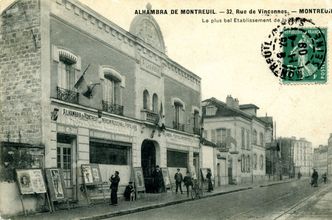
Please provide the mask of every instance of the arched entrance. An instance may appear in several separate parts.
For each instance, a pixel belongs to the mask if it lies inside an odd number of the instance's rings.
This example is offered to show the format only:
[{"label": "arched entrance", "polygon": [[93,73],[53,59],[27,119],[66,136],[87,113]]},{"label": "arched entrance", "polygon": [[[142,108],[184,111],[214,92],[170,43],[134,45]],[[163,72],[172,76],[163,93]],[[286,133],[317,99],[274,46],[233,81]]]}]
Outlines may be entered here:
[{"label": "arched entrance", "polygon": [[144,140],[142,144],[141,153],[141,162],[143,173],[146,191],[148,193],[152,193],[154,192],[153,179],[152,174],[155,168],[156,164],[156,148],[154,142],[148,140]]}]

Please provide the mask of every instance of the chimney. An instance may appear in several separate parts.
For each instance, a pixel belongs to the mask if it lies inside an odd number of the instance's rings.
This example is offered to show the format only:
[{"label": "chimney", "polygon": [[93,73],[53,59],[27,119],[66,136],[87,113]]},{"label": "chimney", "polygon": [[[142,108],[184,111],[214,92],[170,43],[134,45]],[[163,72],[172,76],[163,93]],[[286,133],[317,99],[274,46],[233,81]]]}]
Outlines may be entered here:
[{"label": "chimney", "polygon": [[236,97],[234,100],[234,108],[239,109],[239,101]]},{"label": "chimney", "polygon": [[231,95],[228,95],[226,98],[226,105],[229,107],[234,107],[234,101]]}]

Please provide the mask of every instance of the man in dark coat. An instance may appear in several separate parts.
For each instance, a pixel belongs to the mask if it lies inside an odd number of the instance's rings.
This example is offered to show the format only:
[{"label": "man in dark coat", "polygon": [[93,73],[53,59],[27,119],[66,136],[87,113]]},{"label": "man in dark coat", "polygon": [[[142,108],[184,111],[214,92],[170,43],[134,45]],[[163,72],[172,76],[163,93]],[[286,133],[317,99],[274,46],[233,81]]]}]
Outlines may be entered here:
[{"label": "man in dark coat", "polygon": [[152,175],[153,177],[154,192],[156,193],[160,193],[162,192],[163,182],[163,178],[162,173],[158,165],[157,165],[155,170],[154,170]]},{"label": "man in dark coat", "polygon": [[186,185],[187,193],[187,197],[189,197],[190,186],[191,186],[193,185],[192,178],[189,171],[187,171],[187,173],[183,180],[185,187]]},{"label": "man in dark coat", "polygon": [[210,169],[208,169],[207,172],[206,178],[208,182],[208,192],[209,192],[213,191],[212,178],[212,174]]},{"label": "man in dark coat", "polygon": [[134,199],[135,190],[133,184],[133,182],[129,182],[129,185],[127,185],[124,192],[124,196],[126,201],[129,201]]},{"label": "man in dark coat", "polygon": [[174,177],[176,185],[176,193],[178,192],[178,188],[180,188],[181,194],[183,194],[182,188],[182,184],[183,178],[182,173],[181,173],[179,168],[178,167],[177,172]]},{"label": "man in dark coat", "polygon": [[118,186],[120,181],[119,172],[117,171],[115,171],[115,174],[111,176],[109,180],[110,180],[111,184],[110,188],[111,190],[111,203],[109,204],[113,205],[117,205],[118,201],[117,200],[117,196]]},{"label": "man in dark coat", "polygon": [[317,187],[318,185],[318,172],[314,169],[312,176],[312,181],[311,185]]}]

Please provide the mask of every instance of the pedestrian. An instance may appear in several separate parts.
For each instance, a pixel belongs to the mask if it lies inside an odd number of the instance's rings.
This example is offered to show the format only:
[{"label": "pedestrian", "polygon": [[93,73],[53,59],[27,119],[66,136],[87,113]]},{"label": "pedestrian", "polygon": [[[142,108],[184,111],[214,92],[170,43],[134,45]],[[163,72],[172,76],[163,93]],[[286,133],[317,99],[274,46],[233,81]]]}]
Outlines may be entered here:
[{"label": "pedestrian", "polygon": [[154,190],[155,193],[160,193],[162,192],[163,182],[163,178],[162,173],[159,166],[157,165],[155,169],[152,174],[153,178],[153,182]]},{"label": "pedestrian", "polygon": [[189,197],[190,187],[190,186],[194,185],[193,184],[192,178],[189,171],[187,171],[186,175],[183,180],[185,187],[186,185],[187,193],[187,197]]},{"label": "pedestrian", "polygon": [[181,194],[183,194],[182,188],[182,184],[183,178],[182,173],[181,173],[179,168],[178,167],[177,172],[174,177],[176,185],[176,193],[178,192],[178,188],[180,188]]},{"label": "pedestrian", "polygon": [[298,174],[298,178],[299,180],[302,176],[301,172],[299,170]]},{"label": "pedestrian", "polygon": [[312,180],[311,185],[315,187],[319,186],[318,185],[318,173],[314,168],[312,176]]},{"label": "pedestrian", "polygon": [[325,185],[327,182],[327,176],[326,171],[322,176],[324,183]]},{"label": "pedestrian", "polygon": [[129,182],[125,189],[124,194],[124,196],[126,201],[133,201],[135,197],[135,190],[133,184],[133,182]]},{"label": "pedestrian", "polygon": [[208,182],[208,192],[209,192],[213,191],[212,178],[212,176],[211,169],[207,169],[207,173],[206,178]]},{"label": "pedestrian", "polygon": [[118,186],[120,181],[119,172],[117,171],[115,171],[115,174],[111,176],[109,180],[111,183],[110,187],[111,191],[111,198],[110,205],[112,205],[116,206],[118,202],[117,200],[117,196]]}]

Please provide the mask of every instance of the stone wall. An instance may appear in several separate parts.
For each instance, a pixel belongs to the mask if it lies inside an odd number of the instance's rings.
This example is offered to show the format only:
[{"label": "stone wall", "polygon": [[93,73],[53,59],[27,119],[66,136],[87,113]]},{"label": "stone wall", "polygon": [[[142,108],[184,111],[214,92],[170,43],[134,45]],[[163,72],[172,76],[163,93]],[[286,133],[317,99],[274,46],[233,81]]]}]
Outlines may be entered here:
[{"label": "stone wall", "polygon": [[20,141],[26,143],[37,144],[41,143],[42,130],[41,121],[41,83],[40,60],[40,5],[39,0],[23,0],[18,1],[9,8],[3,12],[0,18],[0,109],[0,140],[16,142]]}]

